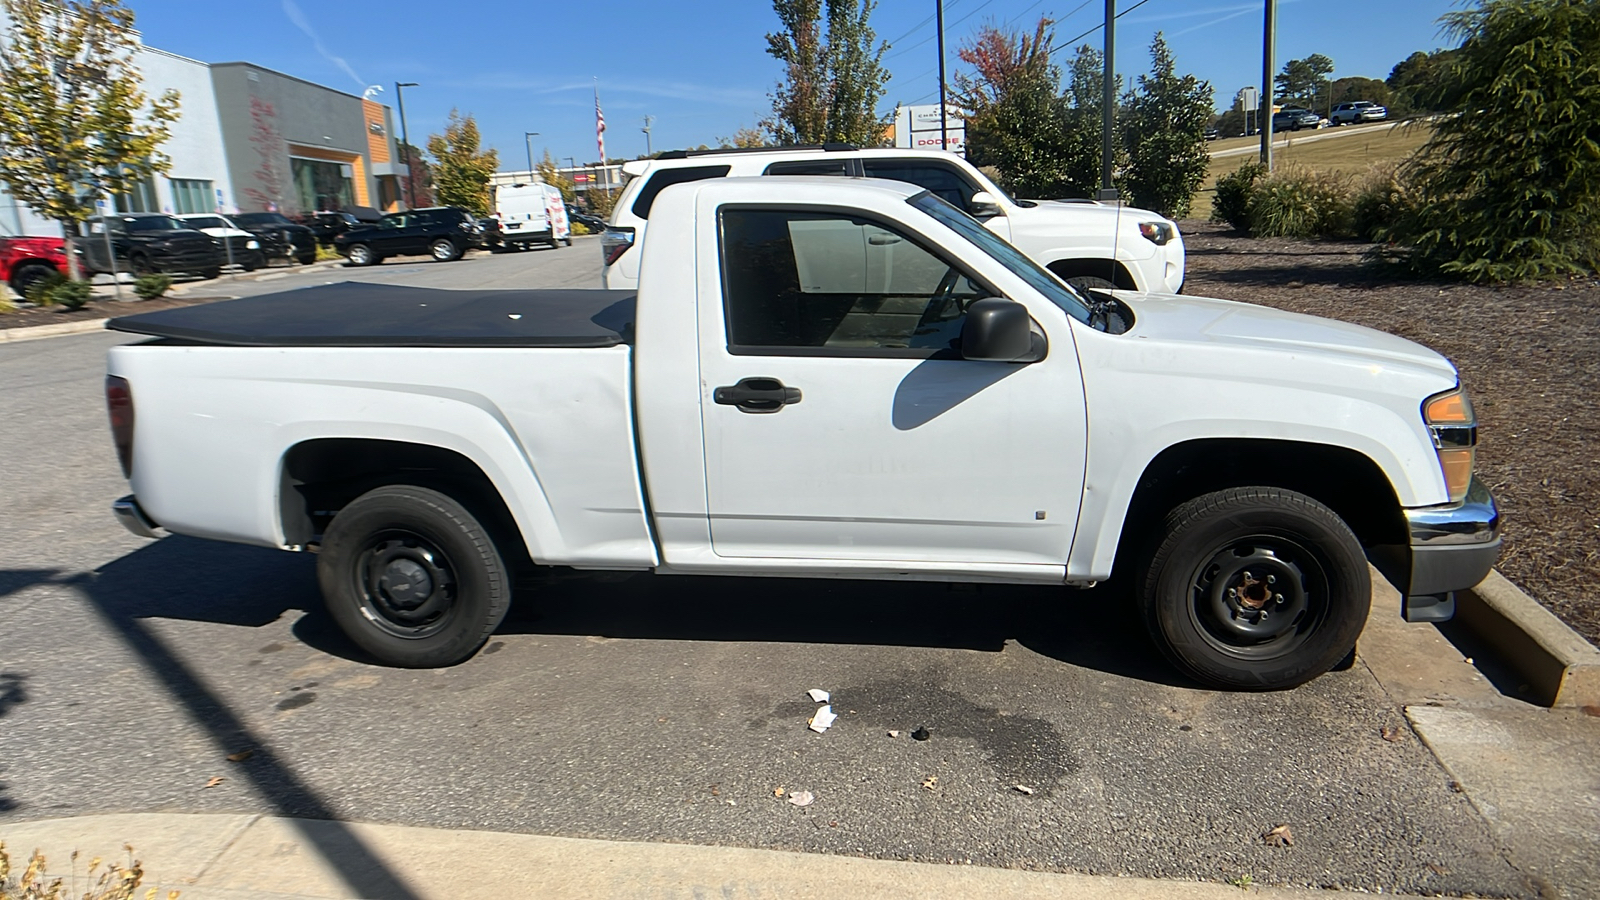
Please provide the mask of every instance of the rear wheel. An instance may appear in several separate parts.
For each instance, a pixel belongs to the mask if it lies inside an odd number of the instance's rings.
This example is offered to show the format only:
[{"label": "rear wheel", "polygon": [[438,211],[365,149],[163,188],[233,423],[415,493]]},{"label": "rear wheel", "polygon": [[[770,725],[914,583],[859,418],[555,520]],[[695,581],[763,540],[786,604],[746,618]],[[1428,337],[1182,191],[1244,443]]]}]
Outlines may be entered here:
[{"label": "rear wheel", "polygon": [[221,267],[212,267],[201,270],[200,274],[203,279],[212,280],[220,277],[222,271]]},{"label": "rear wheel", "polygon": [[1276,690],[1298,686],[1328,671],[1351,652],[1365,622],[1370,599],[1370,578],[1361,546],[1346,524],[1330,508],[1303,494],[1277,488],[1243,487],[1207,494],[1179,506],[1166,516],[1164,537],[1151,556],[1139,582],[1139,598],[1148,630],[1166,657],[1187,674],[1209,685],[1225,689]]},{"label": "rear wheel", "polygon": [[318,560],[318,579],[330,614],[349,638],[386,665],[409,668],[450,666],[469,659],[501,623],[509,606],[511,586],[506,567],[487,530],[464,506],[441,492],[415,486],[397,485],[373,489],[345,506],[329,524]]},{"label": "rear wheel", "polygon": [[348,248],[346,255],[350,264],[356,266],[366,266],[375,264],[381,261],[373,252],[369,246],[364,244],[353,244]]},{"label": "rear wheel", "polygon": [[572,246],[572,238],[570,234],[563,239],[565,246],[570,247]]},{"label": "rear wheel", "polygon": [[460,249],[451,241],[447,239],[438,239],[430,244],[430,254],[435,261],[446,262],[457,259],[461,254]]},{"label": "rear wheel", "polygon": [[141,253],[131,254],[128,261],[129,267],[134,275],[140,276],[156,274],[156,269],[149,260],[147,256]]},{"label": "rear wheel", "polygon": [[28,289],[34,284],[58,272],[53,266],[45,263],[36,263],[21,266],[14,271],[9,283],[12,290],[19,297],[26,297]]}]

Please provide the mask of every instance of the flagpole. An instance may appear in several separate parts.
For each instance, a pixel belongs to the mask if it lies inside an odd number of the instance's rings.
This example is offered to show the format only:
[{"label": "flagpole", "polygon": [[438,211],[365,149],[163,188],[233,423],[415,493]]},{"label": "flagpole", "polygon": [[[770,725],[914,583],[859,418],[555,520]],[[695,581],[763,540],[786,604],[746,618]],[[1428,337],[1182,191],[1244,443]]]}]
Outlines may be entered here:
[{"label": "flagpole", "polygon": [[609,201],[609,170],[606,165],[606,161],[603,135],[605,130],[604,120],[598,95],[598,77],[594,76],[593,84],[596,118],[596,128],[597,146],[600,158],[599,162],[604,183],[604,190]]}]

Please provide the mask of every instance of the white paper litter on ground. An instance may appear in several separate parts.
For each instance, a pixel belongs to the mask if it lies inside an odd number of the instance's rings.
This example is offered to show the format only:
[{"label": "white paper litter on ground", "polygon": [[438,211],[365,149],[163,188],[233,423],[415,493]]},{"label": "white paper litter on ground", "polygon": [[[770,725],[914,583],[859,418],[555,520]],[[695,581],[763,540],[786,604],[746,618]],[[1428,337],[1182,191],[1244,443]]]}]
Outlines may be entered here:
[{"label": "white paper litter on ground", "polygon": [[812,689],[807,692],[810,699],[814,702],[824,703],[830,701],[830,694],[826,691],[818,689]]},{"label": "white paper litter on ground", "polygon": [[831,710],[831,706],[822,706],[808,722],[808,727],[818,733],[823,733],[833,724],[837,717]]},{"label": "white paper litter on ground", "polygon": [[808,791],[794,791],[789,793],[788,802],[794,805],[801,807],[809,806],[815,799],[814,795]]}]

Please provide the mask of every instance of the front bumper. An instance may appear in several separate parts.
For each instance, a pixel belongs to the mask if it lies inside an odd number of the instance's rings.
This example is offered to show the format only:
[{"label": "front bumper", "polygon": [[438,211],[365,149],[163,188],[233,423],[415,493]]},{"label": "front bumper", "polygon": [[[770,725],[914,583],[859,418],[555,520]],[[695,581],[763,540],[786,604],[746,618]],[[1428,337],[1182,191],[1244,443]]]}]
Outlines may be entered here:
[{"label": "front bumper", "polygon": [[1446,621],[1454,614],[1454,593],[1475,586],[1485,578],[1496,561],[1501,547],[1498,512],[1492,493],[1475,477],[1463,501],[1455,504],[1404,510],[1410,536],[1410,566],[1405,590],[1404,614],[1407,621]]}]

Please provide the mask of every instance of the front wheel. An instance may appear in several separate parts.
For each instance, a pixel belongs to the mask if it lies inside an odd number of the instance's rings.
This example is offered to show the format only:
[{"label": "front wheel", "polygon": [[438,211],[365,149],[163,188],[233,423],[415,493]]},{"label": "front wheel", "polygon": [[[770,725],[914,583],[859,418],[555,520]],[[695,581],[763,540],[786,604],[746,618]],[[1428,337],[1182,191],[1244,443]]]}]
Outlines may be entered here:
[{"label": "front wheel", "polygon": [[1330,508],[1301,493],[1270,487],[1243,487],[1206,494],[1178,506],[1166,516],[1164,535],[1140,577],[1138,597],[1148,630],[1166,657],[1183,672],[1206,684],[1224,689],[1273,690],[1292,688],[1325,673],[1350,653],[1365,623],[1371,592],[1370,576],[1360,544],[1347,525]]},{"label": "front wheel", "polygon": [[316,258],[315,250],[311,252],[301,254],[296,257],[296,261],[301,265],[309,265],[315,262]]},{"label": "front wheel", "polygon": [[222,273],[222,267],[210,267],[204,269],[199,273],[202,279],[209,280],[213,280],[219,278]]},{"label": "front wheel", "polygon": [[459,248],[451,241],[447,239],[440,239],[434,241],[430,246],[430,254],[435,261],[444,262],[455,260],[462,254]]},{"label": "front wheel", "polygon": [[345,506],[329,524],[318,560],[318,579],[329,613],[349,638],[384,664],[407,668],[427,668],[453,665],[469,659],[487,640],[507,613],[512,588],[504,563],[488,532],[464,506],[439,491],[406,485],[375,488]]},{"label": "front wheel", "polygon": [[375,264],[380,261],[369,246],[364,244],[353,244],[348,248],[346,255],[350,264],[354,266],[367,266]]}]

